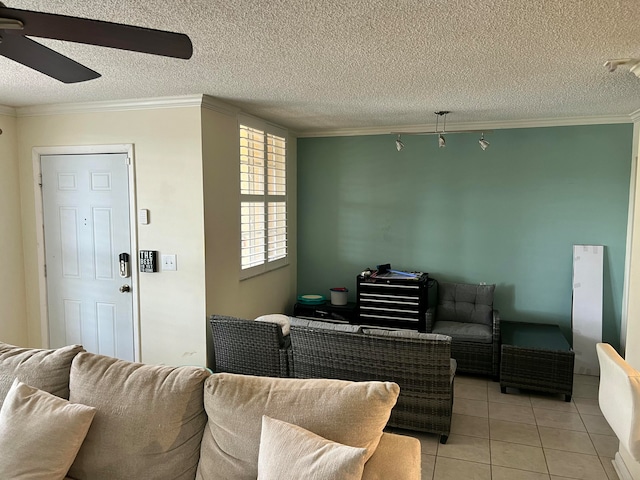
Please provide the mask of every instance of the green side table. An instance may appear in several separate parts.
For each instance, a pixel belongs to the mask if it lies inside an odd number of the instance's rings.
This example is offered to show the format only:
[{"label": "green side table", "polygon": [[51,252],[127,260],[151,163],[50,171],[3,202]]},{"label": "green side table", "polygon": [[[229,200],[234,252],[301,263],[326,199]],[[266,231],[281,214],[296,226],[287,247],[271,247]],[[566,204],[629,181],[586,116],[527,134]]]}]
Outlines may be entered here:
[{"label": "green side table", "polygon": [[509,387],[560,394],[564,395],[567,402],[571,400],[573,385],[574,359],[575,355],[566,339],[557,325],[536,323],[514,322],[502,321],[501,326],[501,338],[500,385],[502,393],[506,393],[506,388]]}]

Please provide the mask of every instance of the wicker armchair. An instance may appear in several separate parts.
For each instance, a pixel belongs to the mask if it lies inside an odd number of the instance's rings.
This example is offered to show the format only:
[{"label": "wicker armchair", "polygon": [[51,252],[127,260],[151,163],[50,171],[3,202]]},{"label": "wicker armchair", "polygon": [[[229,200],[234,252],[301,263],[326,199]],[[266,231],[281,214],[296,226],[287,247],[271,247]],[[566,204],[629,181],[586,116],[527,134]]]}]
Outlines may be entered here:
[{"label": "wicker armchair", "polygon": [[451,338],[443,336],[407,331],[365,330],[361,333],[350,333],[317,327],[318,322],[312,322],[312,326],[291,325],[291,339],[293,356],[294,376],[298,378],[331,378],[354,381],[391,381],[400,385],[400,395],[388,422],[388,426],[439,434],[441,443],[446,443],[450,431],[453,400],[453,380],[456,367],[450,356]]},{"label": "wicker armchair", "polygon": [[438,300],[437,305],[429,308],[426,315],[426,331],[452,337],[451,355],[457,360],[458,371],[467,373],[488,375],[497,380],[499,375],[500,345],[500,321],[499,312],[493,308],[493,301],[495,285],[483,285],[440,282],[438,286]]},{"label": "wicker armchair", "polygon": [[260,322],[219,315],[212,315],[209,319],[214,347],[215,365],[214,371],[262,376],[281,377],[289,377],[288,358],[290,351],[283,336],[281,326],[274,323]]}]

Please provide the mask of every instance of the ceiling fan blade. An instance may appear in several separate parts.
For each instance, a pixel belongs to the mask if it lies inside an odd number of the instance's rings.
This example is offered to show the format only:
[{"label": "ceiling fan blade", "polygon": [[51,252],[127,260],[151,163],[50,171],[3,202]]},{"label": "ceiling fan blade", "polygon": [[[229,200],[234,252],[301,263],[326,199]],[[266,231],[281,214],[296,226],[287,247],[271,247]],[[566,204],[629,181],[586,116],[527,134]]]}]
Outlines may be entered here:
[{"label": "ceiling fan blade", "polygon": [[5,33],[1,38],[0,49],[0,54],[8,58],[65,83],[75,83],[89,80],[97,78],[102,75],[49,48],[34,41],[20,35],[10,34]]},{"label": "ceiling fan blade", "polygon": [[0,7],[0,18],[5,18],[18,20],[24,24],[24,28],[18,31],[23,35],[62,40],[152,54],[178,58],[187,59],[192,56],[193,50],[191,41],[187,35],[160,30],[69,16]]}]

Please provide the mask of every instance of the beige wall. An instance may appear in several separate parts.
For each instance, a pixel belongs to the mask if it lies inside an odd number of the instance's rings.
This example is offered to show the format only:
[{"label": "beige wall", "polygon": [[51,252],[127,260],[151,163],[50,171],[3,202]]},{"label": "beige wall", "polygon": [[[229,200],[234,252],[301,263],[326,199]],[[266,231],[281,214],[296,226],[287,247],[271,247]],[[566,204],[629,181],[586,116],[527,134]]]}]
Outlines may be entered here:
[{"label": "beige wall", "polygon": [[[640,123],[636,122],[634,126],[633,157],[636,161],[635,179],[633,179],[632,184],[636,191],[630,208],[633,212],[630,216],[631,230],[630,245],[627,262],[629,270],[628,275],[629,279],[628,286],[628,299],[625,346],[624,358],[634,368],[640,370],[640,293],[640,245],[640,196],[637,191],[640,184],[640,171],[637,164],[637,157],[640,150]],[[635,461],[627,451],[620,445],[620,456],[615,460],[622,461],[630,476],[635,480],[640,480],[640,462]]]},{"label": "beige wall", "polygon": [[240,280],[239,201],[239,149],[237,112],[222,112],[204,107],[202,116],[203,159],[204,173],[205,236],[207,291],[206,308],[208,314],[223,314],[246,318],[250,318],[269,313],[286,313],[292,310],[295,298],[297,276],[296,249],[296,139],[290,135],[287,145],[288,153],[287,158],[289,221],[289,250],[290,264],[284,267],[246,280]]},{"label": "beige wall", "polygon": [[20,207],[19,174],[17,146],[16,116],[0,114],[0,129],[4,132],[0,136],[0,248],[3,258],[0,279],[0,341],[25,347],[28,343],[26,316],[25,290]]},{"label": "beige wall", "polygon": [[138,249],[156,250],[177,255],[178,271],[140,274],[139,284],[141,360],[148,363],[205,365],[206,357],[205,326],[205,288],[201,129],[201,112],[199,106],[189,107],[130,111],[30,116],[18,117],[18,151],[20,166],[20,193],[22,204],[22,227],[25,257],[24,268],[26,279],[29,344],[36,346],[42,345],[36,237],[36,214],[32,159],[32,147],[122,144],[133,144],[136,177],[135,192],[137,207],[150,209],[150,225],[138,225]]},{"label": "beige wall", "polygon": [[[626,330],[625,349],[624,355],[627,362],[635,368],[640,370],[640,293],[640,247],[640,196],[637,191],[640,181],[639,176],[640,172],[636,161],[635,195],[629,209],[633,212],[630,216],[631,232],[627,263],[629,269],[627,320]],[[640,123],[634,123],[633,157],[637,158],[640,147]]]}]

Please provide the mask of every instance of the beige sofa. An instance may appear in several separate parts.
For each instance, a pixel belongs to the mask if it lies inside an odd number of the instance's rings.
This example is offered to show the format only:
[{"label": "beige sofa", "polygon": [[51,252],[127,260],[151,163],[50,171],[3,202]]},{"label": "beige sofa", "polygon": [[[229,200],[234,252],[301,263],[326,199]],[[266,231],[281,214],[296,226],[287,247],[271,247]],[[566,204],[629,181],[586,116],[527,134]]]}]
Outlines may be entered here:
[{"label": "beige sofa", "polygon": [[313,478],[420,479],[420,442],[414,438],[383,432],[399,391],[398,385],[390,382],[352,382],[324,379],[311,380],[259,377],[223,373],[210,375],[204,368],[155,366],[128,362],[86,352],[78,345],[52,350],[28,349],[0,343],[0,477],[87,480],[150,479],[226,479]]}]

